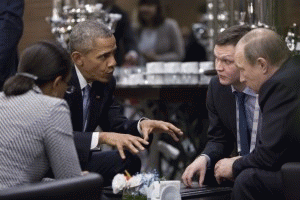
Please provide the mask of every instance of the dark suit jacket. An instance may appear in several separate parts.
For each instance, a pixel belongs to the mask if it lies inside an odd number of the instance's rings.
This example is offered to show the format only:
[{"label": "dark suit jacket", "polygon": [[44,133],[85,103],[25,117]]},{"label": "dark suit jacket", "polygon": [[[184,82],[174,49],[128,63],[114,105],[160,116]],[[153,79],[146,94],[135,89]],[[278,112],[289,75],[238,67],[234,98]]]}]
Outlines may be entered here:
[{"label": "dark suit jacket", "polygon": [[294,57],[285,62],[281,68],[267,81],[262,86],[259,92],[259,102],[263,117],[261,134],[257,134],[257,140],[255,150],[251,153],[235,161],[233,165],[233,172],[235,177],[243,170],[249,168],[257,168],[269,171],[278,171],[285,162],[300,162],[300,89],[300,57]]},{"label": "dark suit jacket", "polygon": [[132,28],[130,24],[130,20],[127,13],[120,8],[116,5],[114,5],[111,9],[110,13],[117,13],[122,15],[122,16],[121,20],[117,23],[114,35],[116,39],[117,49],[116,53],[116,57],[117,65],[121,67],[124,61],[124,55],[130,51],[130,50],[134,50],[137,52],[136,40],[135,39]]},{"label": "dark suit jacket", "polygon": [[70,83],[70,87],[65,94],[65,98],[70,108],[72,124],[73,126],[75,143],[81,165],[84,170],[89,158],[92,133],[96,128],[99,125],[103,131],[110,132],[129,133],[133,135],[140,136],[140,135],[137,129],[137,125],[138,121],[129,120],[123,115],[121,111],[121,107],[115,102],[113,95],[116,86],[116,82],[114,78],[107,84],[103,84],[99,82],[95,81],[92,85],[90,100],[90,106],[88,118],[88,122],[86,132],[83,132],[82,95],[80,86],[78,78],[74,68],[72,72],[72,77]]},{"label": "dark suit jacket", "polygon": [[207,105],[209,121],[208,136],[208,141],[203,152],[201,153],[208,155],[211,160],[211,166],[213,166],[216,162],[222,158],[227,157],[232,153],[235,148],[236,140],[236,131],[237,133],[236,124],[236,103],[234,94],[232,93],[231,86],[225,86],[220,84],[218,77],[213,77],[210,82],[208,89],[207,96]]},{"label": "dark suit jacket", "polygon": [[23,22],[22,20],[24,8],[24,0],[1,0],[0,5],[0,64],[0,91],[3,84],[6,79],[15,74],[17,69],[18,61],[18,44],[21,38],[23,31]]}]

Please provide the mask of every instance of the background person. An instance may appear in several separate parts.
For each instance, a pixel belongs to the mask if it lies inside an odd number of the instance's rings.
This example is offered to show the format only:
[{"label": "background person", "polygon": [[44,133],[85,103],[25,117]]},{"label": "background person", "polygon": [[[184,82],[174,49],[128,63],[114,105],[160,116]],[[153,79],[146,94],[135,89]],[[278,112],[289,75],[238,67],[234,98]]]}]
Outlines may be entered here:
[{"label": "background person", "polygon": [[71,63],[70,57],[61,47],[49,42],[39,42],[24,50],[20,62],[17,74],[6,81],[4,85],[4,90],[0,94],[0,119],[1,123],[0,130],[0,144],[1,148],[0,157],[0,188],[13,187],[11,186],[37,182],[41,181],[50,167],[52,168],[55,179],[62,179],[81,175],[81,170],[73,139],[72,128],[70,117],[70,112],[66,101],[62,99],[67,88],[67,83],[70,79]]},{"label": "background person", "polygon": [[0,4],[0,63],[0,91],[1,91],[5,80],[16,73],[17,68],[18,64],[18,45],[22,35],[23,31],[23,20],[22,20],[24,9],[24,0],[2,0]]},{"label": "background person", "polygon": [[165,18],[163,14],[163,9],[161,4],[159,0],[139,0],[138,5],[138,25],[135,30],[137,37],[137,43],[140,57],[139,58],[139,64],[144,66],[146,62],[159,61],[181,61],[184,57],[185,53],[184,41],[179,27],[177,22],[173,19]]},{"label": "background person", "polygon": [[204,37],[208,37],[207,32],[208,30],[206,13],[207,11],[207,7],[206,3],[202,3],[204,4],[199,5],[197,9],[197,19],[198,19],[196,23],[199,28],[201,25],[201,30],[205,32],[201,33],[198,33],[194,30],[192,30],[190,34],[188,36],[187,41],[185,47],[185,57],[183,61],[185,62],[189,62],[198,61],[198,62],[207,61],[207,54],[206,49],[208,45],[208,38]]},{"label": "background person", "polygon": [[95,1],[103,4],[103,9],[108,13],[112,13],[121,14],[122,16],[121,20],[117,22],[115,30],[114,35],[116,39],[117,46],[116,55],[117,66],[126,66],[137,65],[138,59],[138,57],[136,39],[134,36],[130,20],[127,13],[118,6],[116,5],[115,0],[95,0]]},{"label": "background person", "polygon": [[[214,166],[220,159],[232,156],[237,156],[237,153],[243,154],[244,147],[247,146],[246,154],[250,152],[250,147],[254,148],[255,144],[255,139],[259,117],[260,116],[259,109],[256,105],[257,101],[257,95],[250,88],[246,87],[245,83],[240,82],[240,73],[235,64],[234,53],[235,55],[236,45],[240,39],[251,30],[249,26],[245,25],[244,26],[237,25],[230,27],[219,34],[216,41],[214,50],[215,58],[215,65],[218,76],[212,78],[209,85],[207,95],[207,107],[209,120],[208,137],[207,143],[201,155],[194,160],[185,170],[182,176],[183,183],[188,186],[191,186],[194,175],[199,175],[199,185],[203,187],[203,183],[210,185],[218,185],[214,177]],[[247,133],[250,140],[246,145],[242,144],[241,135],[244,133],[240,127],[246,125],[239,123],[242,122],[239,114],[242,113],[237,96],[236,95],[237,92],[244,92],[245,98],[245,108],[247,120]],[[255,113],[259,114],[255,117]]]}]

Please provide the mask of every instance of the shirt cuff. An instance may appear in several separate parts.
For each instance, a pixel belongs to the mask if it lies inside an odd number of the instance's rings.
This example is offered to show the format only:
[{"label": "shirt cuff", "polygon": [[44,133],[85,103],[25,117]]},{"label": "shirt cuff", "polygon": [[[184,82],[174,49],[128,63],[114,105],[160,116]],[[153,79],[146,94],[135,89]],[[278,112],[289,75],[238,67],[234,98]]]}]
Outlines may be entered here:
[{"label": "shirt cuff", "polygon": [[143,133],[140,126],[140,122],[144,120],[148,120],[148,118],[143,117],[138,121],[137,128],[137,129],[141,136],[143,136]]},{"label": "shirt cuff", "polygon": [[201,154],[200,156],[204,156],[206,158],[207,162],[207,167],[210,167],[211,163],[211,160],[209,156],[205,154]]},{"label": "shirt cuff", "polygon": [[99,136],[99,132],[94,132],[92,133],[91,148],[89,149],[94,150],[100,150],[100,147],[98,146]]}]

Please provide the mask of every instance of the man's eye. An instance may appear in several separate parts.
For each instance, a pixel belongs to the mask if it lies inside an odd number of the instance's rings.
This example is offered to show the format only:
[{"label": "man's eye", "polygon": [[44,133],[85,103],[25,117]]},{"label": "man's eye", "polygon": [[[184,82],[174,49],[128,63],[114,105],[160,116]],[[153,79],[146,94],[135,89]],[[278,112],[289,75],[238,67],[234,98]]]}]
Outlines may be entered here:
[{"label": "man's eye", "polygon": [[226,65],[230,65],[230,64],[234,63],[234,61],[226,60],[224,60],[224,62]]},{"label": "man's eye", "polygon": [[104,55],[99,56],[96,58],[100,59],[103,59],[104,57]]}]

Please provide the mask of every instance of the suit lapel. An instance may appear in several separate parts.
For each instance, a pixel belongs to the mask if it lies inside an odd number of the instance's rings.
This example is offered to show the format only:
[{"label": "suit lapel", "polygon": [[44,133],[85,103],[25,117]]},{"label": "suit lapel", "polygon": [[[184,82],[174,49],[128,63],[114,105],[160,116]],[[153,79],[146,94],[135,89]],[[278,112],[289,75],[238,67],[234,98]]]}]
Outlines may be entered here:
[{"label": "suit lapel", "polygon": [[235,134],[237,132],[236,115],[236,102],[234,94],[233,95],[231,87],[228,87],[228,102],[231,102],[228,105],[229,113],[233,113],[229,115],[230,119],[230,121],[235,122],[233,123],[229,123],[232,124],[232,130],[235,130]]},{"label": "suit lapel", "polygon": [[226,122],[227,126],[231,127],[231,130],[235,133],[237,132],[236,121],[236,102],[234,94],[232,92],[231,86],[226,86],[222,85],[219,83],[221,88],[218,90],[219,94],[218,96],[223,98],[221,100],[219,99],[216,101],[219,102],[219,107],[220,115],[222,115],[222,117]]},{"label": "suit lapel", "polygon": [[72,73],[72,77],[69,83],[70,86],[66,92],[65,97],[66,101],[67,101],[70,108],[71,113],[71,117],[74,131],[82,131],[83,122],[82,124],[83,118],[83,110],[82,105],[83,103],[81,90],[78,78],[76,72],[75,68],[73,68]]}]

